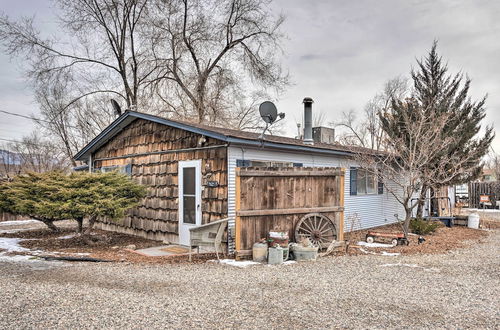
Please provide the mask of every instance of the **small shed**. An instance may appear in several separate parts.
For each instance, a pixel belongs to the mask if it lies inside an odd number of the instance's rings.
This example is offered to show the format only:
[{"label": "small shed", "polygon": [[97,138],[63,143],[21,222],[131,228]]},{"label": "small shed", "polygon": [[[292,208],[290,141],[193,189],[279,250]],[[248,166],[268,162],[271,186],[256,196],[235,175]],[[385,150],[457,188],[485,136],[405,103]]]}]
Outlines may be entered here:
[{"label": "small shed", "polygon": [[228,243],[230,252],[235,250],[248,251],[251,243],[262,237],[269,228],[279,227],[290,231],[303,214],[313,212],[324,214],[335,222],[338,239],[347,231],[378,226],[394,222],[394,213],[403,213],[396,200],[371,176],[358,167],[353,158],[353,153],[349,147],[328,143],[305,144],[303,140],[278,136],[266,135],[260,140],[260,134],[173,120],[134,111],[126,111],[75,155],[75,159],[87,163],[89,171],[104,171],[117,170],[129,174],[134,181],[147,186],[147,195],[136,208],[129,211],[126,217],[117,221],[101,220],[101,228],[187,245],[190,227],[229,217]]}]

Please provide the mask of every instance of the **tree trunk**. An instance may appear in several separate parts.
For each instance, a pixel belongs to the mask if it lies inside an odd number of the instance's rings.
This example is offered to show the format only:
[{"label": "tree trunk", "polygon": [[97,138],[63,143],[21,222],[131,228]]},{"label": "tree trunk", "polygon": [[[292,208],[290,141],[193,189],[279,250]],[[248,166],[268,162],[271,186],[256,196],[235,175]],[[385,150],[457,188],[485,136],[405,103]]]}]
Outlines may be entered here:
[{"label": "tree trunk", "polygon": [[409,207],[405,207],[405,219],[403,225],[403,230],[406,235],[409,233],[409,227],[411,219],[412,211]]},{"label": "tree trunk", "polygon": [[34,217],[35,219],[40,221],[44,223],[51,231],[55,232],[59,232],[59,228],[56,226],[55,225],[52,220],[42,219],[36,218]]},{"label": "tree trunk", "polygon": [[92,230],[95,223],[96,218],[98,217],[95,216],[93,216],[89,218],[89,224],[87,228],[84,233],[84,235],[86,235],[90,234]]},{"label": "tree trunk", "polygon": [[83,218],[76,218],[78,219],[74,219],[76,220],[78,224],[77,231],[78,234],[82,234],[83,228]]},{"label": "tree trunk", "polygon": [[427,185],[424,184],[421,189],[418,202],[417,211],[417,215],[416,213],[417,218],[422,218],[423,216],[423,211],[425,203],[425,199],[428,188]]}]

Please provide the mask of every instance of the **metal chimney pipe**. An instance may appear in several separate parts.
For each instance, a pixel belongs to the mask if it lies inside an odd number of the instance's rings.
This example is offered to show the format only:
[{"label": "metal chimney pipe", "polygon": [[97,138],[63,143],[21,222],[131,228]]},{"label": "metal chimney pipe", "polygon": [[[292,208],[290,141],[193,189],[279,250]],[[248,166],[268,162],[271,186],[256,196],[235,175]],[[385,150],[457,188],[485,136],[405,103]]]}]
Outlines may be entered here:
[{"label": "metal chimney pipe", "polygon": [[312,132],[312,107],[313,99],[309,97],[305,97],[303,101],[304,105],[304,144],[312,145],[314,144]]}]

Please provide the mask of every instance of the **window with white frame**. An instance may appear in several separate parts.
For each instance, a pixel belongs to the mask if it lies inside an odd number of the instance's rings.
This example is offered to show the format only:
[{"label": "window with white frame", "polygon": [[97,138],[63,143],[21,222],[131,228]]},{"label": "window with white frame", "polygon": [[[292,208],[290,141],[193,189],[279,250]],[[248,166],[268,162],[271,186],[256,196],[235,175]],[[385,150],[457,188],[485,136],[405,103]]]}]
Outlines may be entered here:
[{"label": "window with white frame", "polygon": [[379,194],[383,194],[383,183],[379,181],[377,175],[370,171],[364,169],[358,168],[350,168],[350,195],[362,195]]}]

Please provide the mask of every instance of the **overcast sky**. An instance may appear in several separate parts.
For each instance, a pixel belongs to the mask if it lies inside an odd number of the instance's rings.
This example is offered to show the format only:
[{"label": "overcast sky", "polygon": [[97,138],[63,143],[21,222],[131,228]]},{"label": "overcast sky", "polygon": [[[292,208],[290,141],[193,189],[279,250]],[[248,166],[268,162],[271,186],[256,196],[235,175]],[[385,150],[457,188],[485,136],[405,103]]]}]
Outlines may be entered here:
[{"label": "overcast sky", "polygon": [[[294,83],[277,103],[278,110],[286,113],[287,134],[292,135],[296,132],[295,123],[302,120],[302,99],[307,95],[315,100],[313,111],[324,111],[328,121],[336,120],[342,111],[353,109],[361,111],[368,100],[381,90],[385,81],[399,75],[407,75],[416,63],[415,59],[425,56],[435,39],[439,40],[438,51],[448,63],[451,72],[463,71],[472,79],[471,94],[476,99],[488,94],[486,124],[500,124],[500,19],[500,1],[494,0],[459,1],[417,0],[396,1],[374,0],[341,1],[325,0],[318,1],[290,0],[276,0],[272,7],[288,16],[283,28],[288,37],[284,44],[285,55],[283,59],[284,65],[289,71]],[[27,115],[37,115],[38,111],[28,86],[21,73],[18,63],[10,61],[5,55],[0,55],[0,109]],[[0,0],[0,9],[12,17],[35,15],[41,31],[53,29],[54,14],[49,0]],[[0,139],[19,139],[34,129],[29,120],[0,113]],[[500,135],[494,142],[495,151],[500,152]]]}]

